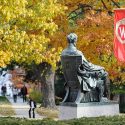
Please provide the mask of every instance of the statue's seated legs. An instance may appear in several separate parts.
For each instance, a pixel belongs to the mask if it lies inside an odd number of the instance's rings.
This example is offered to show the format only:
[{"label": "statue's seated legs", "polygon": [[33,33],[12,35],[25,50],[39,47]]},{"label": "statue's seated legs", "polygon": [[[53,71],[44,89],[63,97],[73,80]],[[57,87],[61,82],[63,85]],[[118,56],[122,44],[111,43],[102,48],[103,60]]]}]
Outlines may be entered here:
[{"label": "statue's seated legs", "polygon": [[97,85],[97,89],[99,93],[98,95],[99,97],[99,101],[101,101],[102,96],[103,98],[104,92],[104,81],[102,80],[98,80]]},{"label": "statue's seated legs", "polygon": [[104,92],[104,81],[102,80],[98,80],[97,82],[97,86],[95,88],[91,88],[90,91],[83,91],[81,88],[81,86],[75,87],[71,86],[70,87],[67,83],[65,87],[66,89],[66,94],[64,99],[63,102],[72,102],[77,103],[92,102],[100,102],[103,96]]}]

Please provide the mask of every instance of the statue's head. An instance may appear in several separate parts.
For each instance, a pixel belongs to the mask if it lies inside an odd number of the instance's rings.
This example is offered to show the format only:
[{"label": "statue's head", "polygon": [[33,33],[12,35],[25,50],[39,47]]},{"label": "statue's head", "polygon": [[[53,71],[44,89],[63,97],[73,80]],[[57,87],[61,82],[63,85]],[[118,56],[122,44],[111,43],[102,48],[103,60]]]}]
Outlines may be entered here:
[{"label": "statue's head", "polygon": [[68,42],[71,43],[76,43],[77,41],[77,35],[74,33],[70,33],[67,37]]}]

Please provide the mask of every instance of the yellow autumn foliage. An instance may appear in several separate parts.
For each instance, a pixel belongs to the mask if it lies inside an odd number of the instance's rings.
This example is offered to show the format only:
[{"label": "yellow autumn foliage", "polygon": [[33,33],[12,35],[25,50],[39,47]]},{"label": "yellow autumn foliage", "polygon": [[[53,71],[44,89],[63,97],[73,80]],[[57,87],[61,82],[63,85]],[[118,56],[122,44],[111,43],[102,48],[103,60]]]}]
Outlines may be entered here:
[{"label": "yellow autumn foliage", "polygon": [[54,67],[56,67],[56,63],[59,59],[60,49],[57,48],[55,49],[51,47],[49,48],[50,39],[49,36],[53,34],[58,28],[57,24],[54,22],[54,18],[59,15],[64,14],[64,10],[67,8],[58,3],[57,0],[0,0],[0,67],[2,67],[8,64],[13,60],[19,63],[23,63],[24,62],[30,64],[33,60],[37,63],[42,63],[40,62],[45,61],[49,63]]}]

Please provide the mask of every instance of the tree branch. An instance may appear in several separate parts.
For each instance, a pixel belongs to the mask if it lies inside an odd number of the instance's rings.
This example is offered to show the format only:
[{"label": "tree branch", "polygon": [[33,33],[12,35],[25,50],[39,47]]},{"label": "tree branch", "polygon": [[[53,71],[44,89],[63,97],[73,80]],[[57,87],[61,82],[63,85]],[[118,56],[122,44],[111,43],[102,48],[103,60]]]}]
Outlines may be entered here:
[{"label": "tree branch", "polygon": [[108,10],[107,6],[106,5],[103,0],[101,0],[102,3],[105,9]]},{"label": "tree branch", "polygon": [[119,9],[120,7],[117,2],[116,2],[113,0],[111,0],[112,4],[113,2],[115,6],[116,5]]},{"label": "tree branch", "polygon": [[[93,9],[92,6],[85,4],[80,3],[76,6],[78,6],[78,8],[69,13],[68,18],[71,19],[75,18],[76,17],[82,13],[83,14],[85,10],[88,10]],[[70,17],[72,13],[75,13],[76,15],[72,17]],[[81,8],[81,12],[76,12],[80,10]]]}]

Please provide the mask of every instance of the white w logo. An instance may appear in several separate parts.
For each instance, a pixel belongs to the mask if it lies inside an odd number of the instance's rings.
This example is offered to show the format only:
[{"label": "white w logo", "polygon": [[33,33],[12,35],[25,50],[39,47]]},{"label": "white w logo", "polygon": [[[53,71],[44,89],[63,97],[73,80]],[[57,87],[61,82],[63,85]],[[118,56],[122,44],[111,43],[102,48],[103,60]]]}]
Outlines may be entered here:
[{"label": "white w logo", "polygon": [[123,27],[119,27],[119,30],[121,38],[125,39],[125,28]]},{"label": "white w logo", "polygon": [[122,19],[117,22],[116,23],[116,31],[115,29],[116,36],[119,42],[123,44],[125,44],[125,18]]}]

